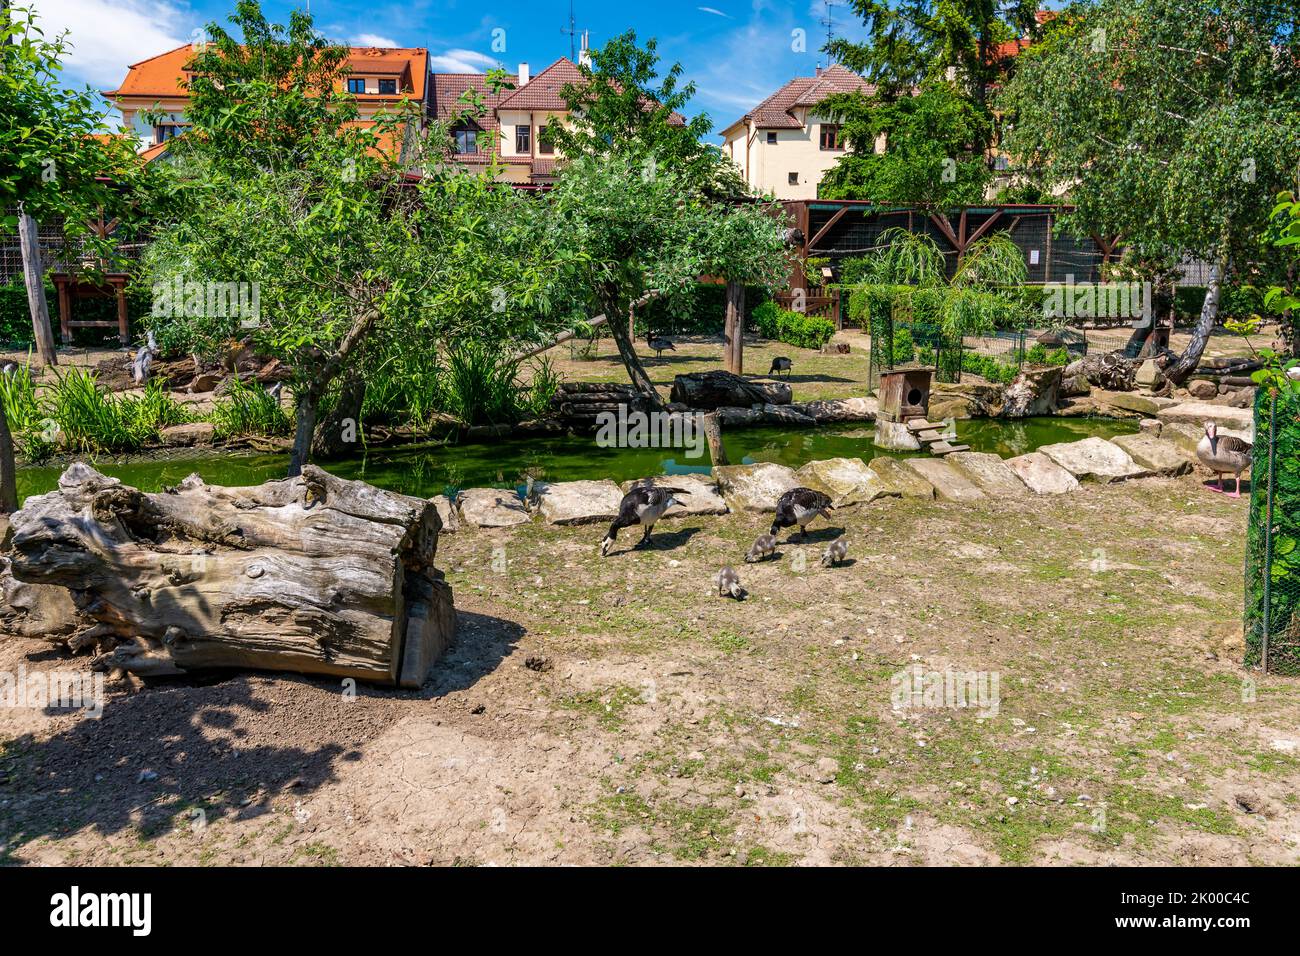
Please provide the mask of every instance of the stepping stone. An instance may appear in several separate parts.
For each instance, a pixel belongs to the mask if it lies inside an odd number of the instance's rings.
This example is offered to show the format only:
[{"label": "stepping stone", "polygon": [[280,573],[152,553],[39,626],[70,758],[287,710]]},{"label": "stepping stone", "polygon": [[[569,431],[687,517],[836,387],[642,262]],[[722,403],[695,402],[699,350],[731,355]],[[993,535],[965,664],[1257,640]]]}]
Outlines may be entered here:
[{"label": "stepping stone", "polygon": [[715,466],[713,470],[713,475],[728,507],[733,511],[764,512],[774,512],[778,498],[785,492],[799,486],[792,469],[782,465],[771,463],[757,463],[746,465]]},{"label": "stepping stone", "polygon": [[1144,432],[1114,437],[1111,441],[1126,452],[1137,465],[1154,474],[1172,477],[1189,473],[1192,469],[1192,464],[1180,448],[1171,441],[1167,441]]},{"label": "stepping stone", "polygon": [[1069,472],[1040,452],[1033,452],[1009,459],[1005,463],[1024,483],[1027,488],[1036,494],[1061,494],[1075,491],[1080,487],[1077,479]]},{"label": "stepping stone", "polygon": [[1244,409],[1202,401],[1186,401],[1159,410],[1155,415],[1164,423],[1181,423],[1194,425],[1203,431],[1206,422],[1213,420],[1218,424],[1221,432],[1226,428],[1253,434],[1253,410],[1248,408]]},{"label": "stepping stone", "polygon": [[946,456],[945,461],[978,487],[986,494],[995,497],[1023,497],[1029,494],[1028,488],[1013,469],[997,454],[960,451]]},{"label": "stepping stone", "polygon": [[475,488],[461,492],[458,501],[461,517],[467,523],[482,528],[509,527],[530,521],[530,515],[514,491],[486,488]]},{"label": "stepping stone", "polygon": [[454,505],[448,499],[446,495],[437,495],[432,500],[441,522],[441,533],[454,533],[460,530],[460,516]]},{"label": "stepping stone", "polygon": [[1121,447],[1095,436],[1074,442],[1050,444],[1040,447],[1039,451],[1046,455],[1081,481],[1089,480],[1105,483],[1146,475],[1147,471],[1134,463],[1133,459]]},{"label": "stepping stone", "polygon": [[809,462],[795,472],[795,478],[805,486],[824,492],[830,496],[835,507],[839,508],[861,503],[868,503],[876,498],[889,494],[880,478],[859,458],[836,458]]},{"label": "stepping stone", "polygon": [[937,429],[931,429],[914,433],[919,440],[923,442],[933,442],[943,440],[943,435],[941,431]]},{"label": "stepping stone", "polygon": [[905,466],[902,461],[886,456],[880,456],[872,460],[868,468],[882,481],[886,494],[914,498],[933,499],[935,492],[932,484],[915,471]]},{"label": "stepping stone", "polygon": [[639,481],[625,481],[620,488],[625,494],[636,484],[644,484],[648,481],[654,485],[680,488],[690,494],[679,497],[678,502],[666,511],[663,518],[670,518],[683,516],[724,514],[728,512],[728,508],[715,483],[711,478],[694,475],[661,475]]},{"label": "stepping stone", "polygon": [[932,458],[914,458],[905,460],[905,465],[919,474],[933,486],[939,499],[963,502],[972,502],[984,499],[985,495],[978,487],[945,461]]},{"label": "stepping stone", "polygon": [[534,489],[540,500],[541,513],[549,523],[557,525],[574,525],[614,520],[618,513],[623,493],[611,479],[534,484]]}]

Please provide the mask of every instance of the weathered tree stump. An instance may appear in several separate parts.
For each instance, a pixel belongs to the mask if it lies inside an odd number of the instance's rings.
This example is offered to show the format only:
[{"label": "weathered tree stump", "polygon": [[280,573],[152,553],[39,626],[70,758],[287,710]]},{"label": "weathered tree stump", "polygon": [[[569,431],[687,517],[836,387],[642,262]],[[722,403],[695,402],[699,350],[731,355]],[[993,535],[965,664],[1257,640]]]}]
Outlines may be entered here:
[{"label": "weathered tree stump", "polygon": [[[361,482],[341,480],[309,465],[299,477],[242,489],[206,485],[197,475],[164,492],[148,495],[77,462],[61,476],[59,491],[31,498],[13,517],[0,573],[0,593],[25,593],[46,614],[57,604],[48,588],[63,588],[71,599],[70,622],[44,621],[45,636],[67,635],[65,642],[74,649],[95,645],[100,651],[94,666],[147,676],[174,675],[212,668],[254,668],[324,674],[417,688],[454,637],[455,615],[450,588],[433,565],[441,522],[432,502],[383,491]],[[33,611],[12,613],[0,627],[31,633]]]},{"label": "weathered tree stump", "polygon": [[721,370],[712,370],[707,372],[683,374],[675,376],[670,395],[671,402],[684,404],[694,409],[716,409],[724,407],[748,407],[755,404],[767,404],[780,405],[790,404],[792,397],[790,386],[784,383],[755,381]]}]

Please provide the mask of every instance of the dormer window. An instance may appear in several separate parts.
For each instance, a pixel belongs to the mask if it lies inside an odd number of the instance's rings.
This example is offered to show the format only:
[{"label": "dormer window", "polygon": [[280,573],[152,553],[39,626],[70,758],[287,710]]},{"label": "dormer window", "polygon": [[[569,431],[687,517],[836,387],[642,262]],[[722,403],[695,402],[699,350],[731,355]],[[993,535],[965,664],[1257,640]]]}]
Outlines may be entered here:
[{"label": "dormer window", "polygon": [[175,138],[185,131],[187,124],[173,123],[156,124],[153,128],[155,145],[160,144],[171,139]]},{"label": "dormer window", "polygon": [[397,92],[397,83],[396,79],[380,79],[378,82],[378,92],[382,95],[395,95]]},{"label": "dormer window", "polygon": [[456,154],[472,154],[477,152],[477,137],[479,129],[473,126],[458,126],[452,130]]},{"label": "dormer window", "polygon": [[362,94],[366,93],[365,78],[347,78],[347,92],[351,94]]}]

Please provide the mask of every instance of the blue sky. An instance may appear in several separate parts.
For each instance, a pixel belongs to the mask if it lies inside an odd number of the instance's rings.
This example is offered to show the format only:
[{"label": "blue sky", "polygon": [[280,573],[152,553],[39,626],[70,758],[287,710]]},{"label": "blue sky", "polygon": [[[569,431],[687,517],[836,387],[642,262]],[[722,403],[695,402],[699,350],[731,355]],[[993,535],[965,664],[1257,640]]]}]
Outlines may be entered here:
[{"label": "blue sky", "polygon": [[[699,0],[658,0],[619,8],[592,0],[574,0],[578,30],[589,29],[593,47],[630,28],[641,38],[657,37],[664,61],[680,61],[699,89],[688,113],[708,112],[717,130],[733,121],[794,75],[810,75],[826,58],[819,51],[825,36],[823,0]],[[332,39],[355,44],[428,47],[436,69],[455,72],[528,62],[534,73],[569,51],[569,38],[560,31],[568,24],[569,0],[350,0],[311,0],[310,7],[318,27]],[[120,82],[127,65],[190,40],[194,32],[213,19],[225,20],[235,0],[34,0],[47,33],[68,30],[75,48],[65,73],[69,84],[110,90]],[[862,27],[843,3],[833,9],[838,35],[861,36]],[[264,0],[263,8],[273,20],[284,22],[295,3]],[[806,53],[795,52],[792,30],[806,30]],[[504,29],[505,52],[492,51],[493,29]]]}]

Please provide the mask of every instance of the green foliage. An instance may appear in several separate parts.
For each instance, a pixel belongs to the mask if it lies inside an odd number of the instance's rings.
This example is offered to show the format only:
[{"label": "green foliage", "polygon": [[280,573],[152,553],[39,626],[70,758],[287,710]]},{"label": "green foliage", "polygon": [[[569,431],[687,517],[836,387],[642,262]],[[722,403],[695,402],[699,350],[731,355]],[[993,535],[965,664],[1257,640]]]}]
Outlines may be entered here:
[{"label": "green foliage", "polygon": [[1025,362],[1031,365],[1051,365],[1064,366],[1069,364],[1071,360],[1067,347],[1060,347],[1049,350],[1045,345],[1038,343],[1029,348],[1025,354]]},{"label": "green foliage", "polygon": [[[1264,298],[1264,291],[1252,285],[1226,284],[1220,290],[1219,315],[1226,318],[1244,319],[1265,311]],[[1174,304],[1176,315],[1183,317],[1196,317],[1200,315],[1206,292],[1205,286],[1191,286],[1185,285],[1176,287]]]},{"label": "green foliage", "polygon": [[247,380],[236,375],[227,379],[226,392],[215,404],[209,417],[214,426],[214,437],[224,440],[252,436],[285,436],[293,431],[293,419],[282,405],[278,397],[272,395],[255,380]]},{"label": "green foliage", "polygon": [[29,361],[9,376],[0,376],[0,403],[4,408],[10,430],[18,450],[30,461],[43,461],[55,452],[57,432],[37,396],[36,388],[31,372]]},{"label": "green foliage", "polygon": [[1247,664],[1259,664],[1262,652],[1262,626],[1265,613],[1270,617],[1269,669],[1279,673],[1300,674],[1300,387],[1277,391],[1277,446],[1275,460],[1272,549],[1268,606],[1264,603],[1266,501],[1267,495],[1267,443],[1270,430],[1270,400],[1274,390],[1262,387],[1257,393],[1255,463],[1252,469],[1251,516],[1248,529],[1247,588],[1246,613]]},{"label": "green foliage", "polygon": [[[726,286],[718,283],[696,283],[673,302],[655,299],[636,311],[637,333],[643,335],[648,332],[670,335],[721,335],[725,321],[726,299]],[[767,299],[767,290],[758,286],[750,286],[745,289],[746,316],[751,318],[755,308]]]},{"label": "green foliage", "polygon": [[819,349],[836,333],[834,323],[827,319],[784,309],[773,301],[766,301],[753,310],[752,318],[762,337],[780,341],[802,348]]},{"label": "green foliage", "polygon": [[469,425],[488,425],[513,423],[523,418],[542,414],[547,409],[559,383],[559,376],[547,360],[536,364],[527,385],[520,380],[521,364],[519,360],[483,343],[468,340],[448,350],[442,386],[442,408]]},{"label": "green foliage", "polygon": [[961,365],[963,372],[971,372],[995,384],[1010,384],[1015,378],[1019,372],[1019,363],[1007,363],[992,357],[969,351],[962,351]]}]

